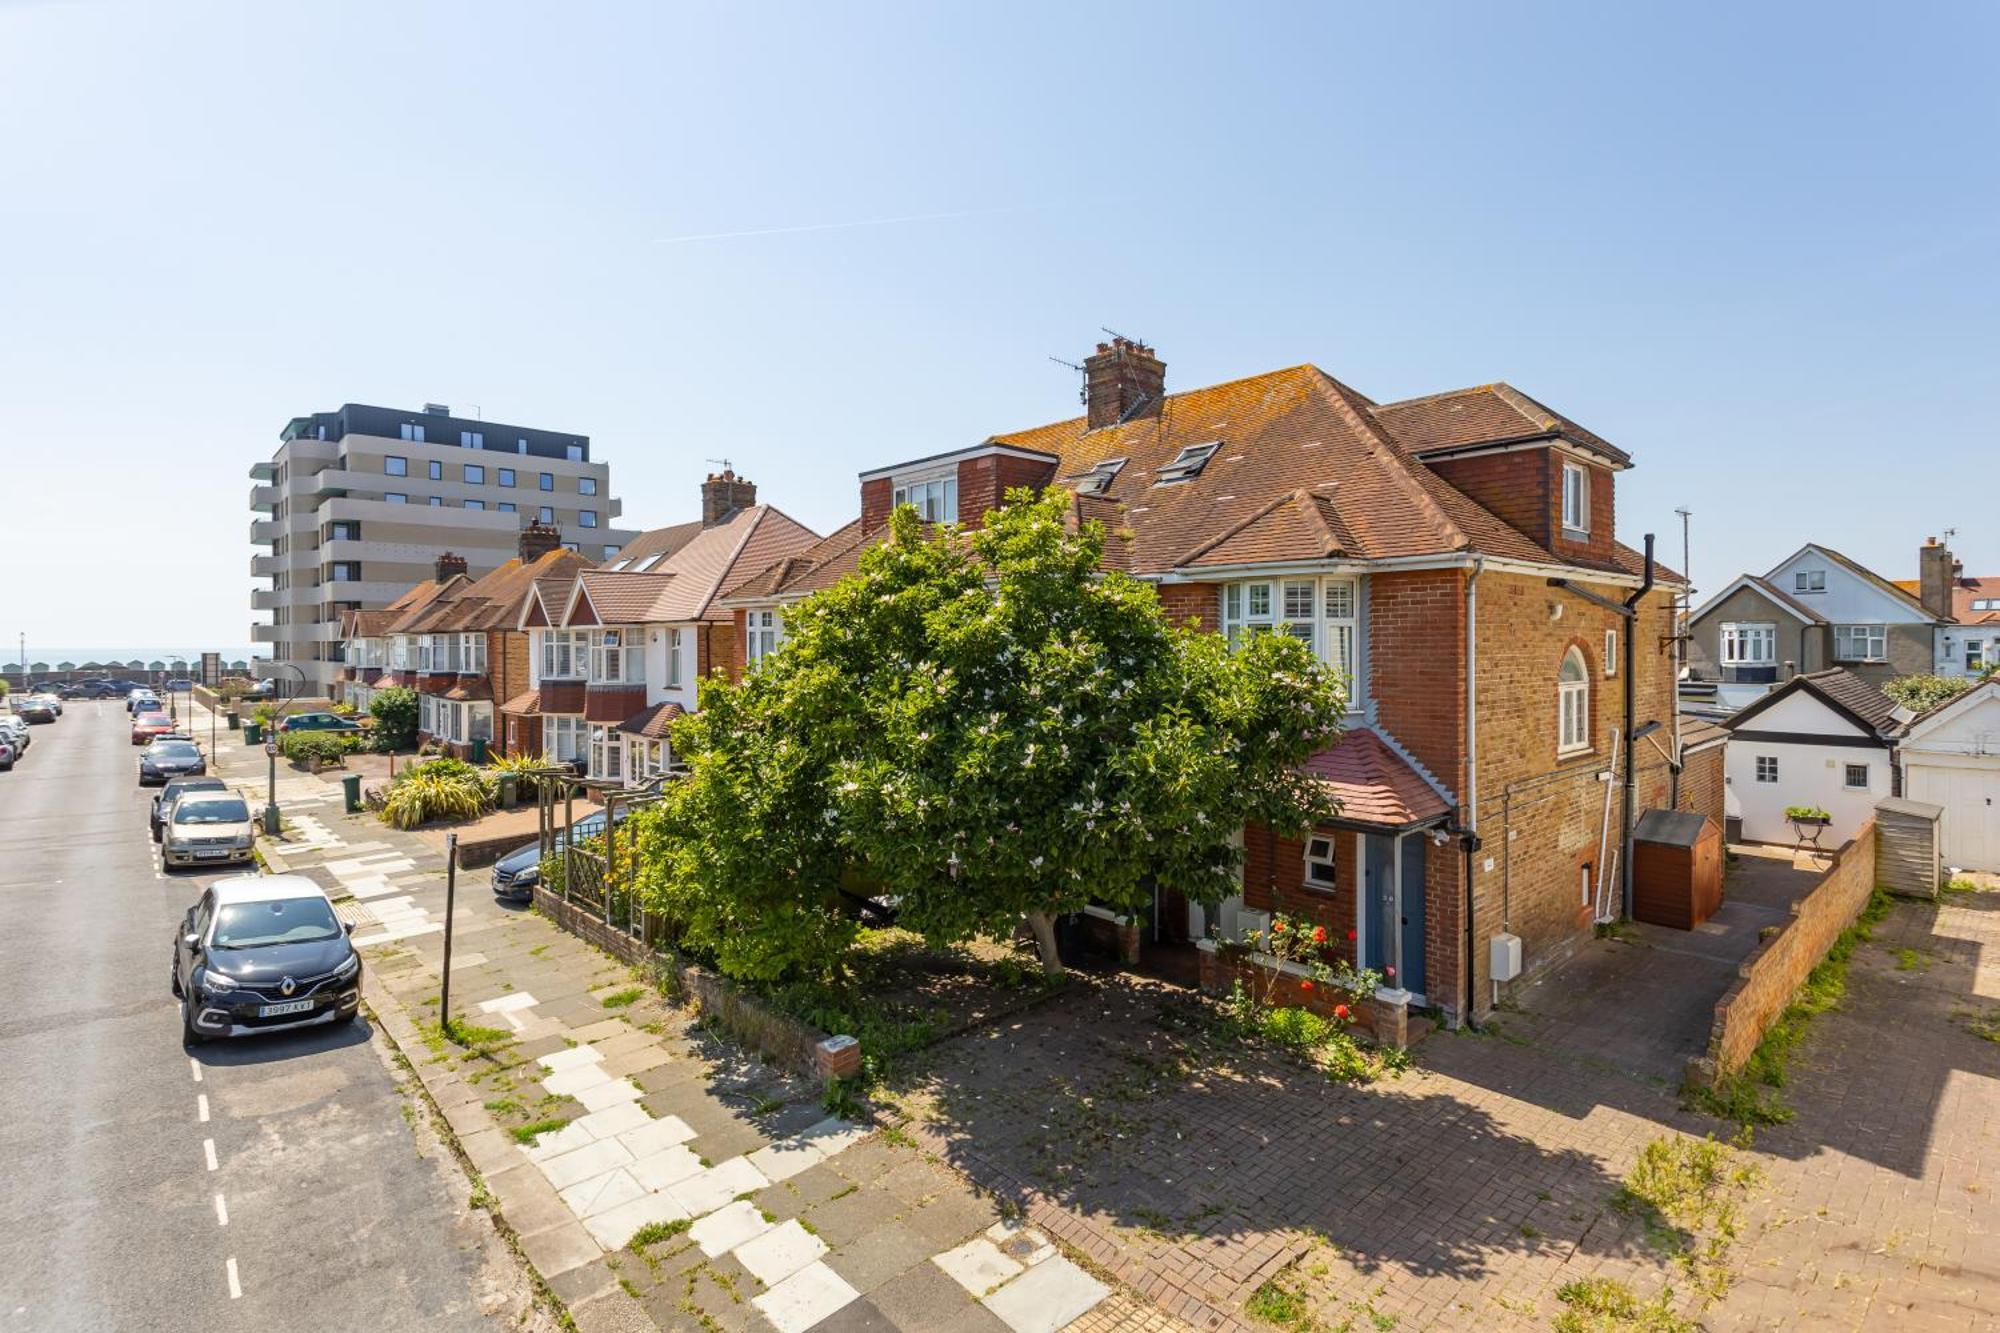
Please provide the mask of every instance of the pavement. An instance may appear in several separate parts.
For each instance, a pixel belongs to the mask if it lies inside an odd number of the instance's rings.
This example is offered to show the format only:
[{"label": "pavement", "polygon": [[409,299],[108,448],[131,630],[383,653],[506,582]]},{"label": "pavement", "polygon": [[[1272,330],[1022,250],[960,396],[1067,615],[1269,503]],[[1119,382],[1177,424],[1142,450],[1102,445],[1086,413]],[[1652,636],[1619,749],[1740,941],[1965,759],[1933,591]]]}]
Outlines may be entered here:
[{"label": "pavement", "polygon": [[274,869],[310,874],[329,889],[369,963],[364,996],[450,1128],[495,1216],[583,1330],[711,1328],[836,1333],[891,1330],[1142,1333],[1179,1326],[1120,1292],[905,1138],[827,1113],[820,1088],[788,1077],[699,1027],[696,1016],[635,985],[630,969],[536,914],[493,899],[485,871],[461,872],[451,899],[453,1019],[485,1030],[464,1047],[445,1040],[438,1027],[448,883],[435,832],[403,832],[336,807],[338,773],[319,778],[289,773],[279,785],[289,828],[284,842],[266,852]]},{"label": "pavement", "polygon": [[184,1050],[168,981],[172,932],[212,876],[160,874],[145,820],[152,789],[140,789],[121,702],[72,702],[59,722],[34,727],[34,742],[12,773],[0,774],[0,897],[7,915],[0,994],[0,1159],[7,1171],[0,1197],[0,1329],[157,1329],[325,1326],[464,1330],[547,1325],[530,1307],[532,1289],[485,1213],[469,1207],[466,1180],[421,1117],[411,1117],[388,1049],[370,1022]]}]

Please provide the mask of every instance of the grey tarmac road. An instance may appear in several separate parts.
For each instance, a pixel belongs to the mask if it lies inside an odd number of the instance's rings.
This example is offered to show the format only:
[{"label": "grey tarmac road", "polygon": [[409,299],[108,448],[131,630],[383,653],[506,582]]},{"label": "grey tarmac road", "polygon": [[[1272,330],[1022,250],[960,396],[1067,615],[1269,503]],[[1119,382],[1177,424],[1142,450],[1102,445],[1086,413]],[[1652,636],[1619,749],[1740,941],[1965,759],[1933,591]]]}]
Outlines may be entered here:
[{"label": "grey tarmac road", "polygon": [[12,773],[0,773],[0,1331],[344,1327],[443,1330],[510,1327],[525,1298],[521,1276],[423,1123],[413,1124],[383,1048],[365,1022],[184,1050],[169,982],[170,942],[182,915],[211,877],[159,876],[122,704],[74,702],[59,722],[34,727],[34,743]]}]

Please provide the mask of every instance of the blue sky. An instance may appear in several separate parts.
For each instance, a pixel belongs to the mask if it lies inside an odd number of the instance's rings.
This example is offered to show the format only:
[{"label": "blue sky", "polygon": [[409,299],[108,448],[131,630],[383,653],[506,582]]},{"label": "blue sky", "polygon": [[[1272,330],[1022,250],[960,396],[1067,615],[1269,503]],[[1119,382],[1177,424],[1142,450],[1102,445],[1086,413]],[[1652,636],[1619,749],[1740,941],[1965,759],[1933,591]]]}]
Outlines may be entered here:
[{"label": "blue sky", "polygon": [[290,416],[351,401],[477,405],[489,419],[589,432],[633,524],[690,518],[707,458],[730,457],[769,500],[823,531],[853,514],[858,470],[1073,413],[1076,380],[1048,357],[1081,358],[1104,324],[1151,340],[1181,388],[1309,360],[1379,400],[1504,378],[1618,442],[1638,460],[1620,482],[1620,536],[1656,530],[1678,560],[1677,504],[1693,508],[1696,581],[1710,591],[1816,537],[1895,577],[1913,577],[1916,545],[1946,527],[1973,572],[2000,572],[2000,535],[1990,522],[2000,378],[1995,50],[2000,11],[1988,6],[889,6],[8,4],[0,0],[0,485],[0,640],[239,645],[248,621],[247,470]]}]

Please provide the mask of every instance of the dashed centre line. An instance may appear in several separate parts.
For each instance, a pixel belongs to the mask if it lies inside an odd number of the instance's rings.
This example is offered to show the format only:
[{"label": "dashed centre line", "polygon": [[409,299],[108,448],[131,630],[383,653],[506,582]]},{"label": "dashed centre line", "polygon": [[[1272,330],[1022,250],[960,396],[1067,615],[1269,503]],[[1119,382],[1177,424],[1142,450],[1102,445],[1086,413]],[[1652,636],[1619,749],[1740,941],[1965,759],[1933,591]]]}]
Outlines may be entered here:
[{"label": "dashed centre line", "polygon": [[190,1056],[189,1062],[194,1082],[198,1083],[202,1082],[203,1075],[201,1067],[198,1061]]},{"label": "dashed centre line", "polygon": [[220,1191],[214,1195],[214,1202],[219,1225],[226,1227],[228,1223],[228,1215],[226,1203],[224,1196]]},{"label": "dashed centre line", "polygon": [[208,1123],[210,1119],[210,1112],[208,1100],[205,1094],[198,1094],[197,1101],[198,1118],[200,1123]]},{"label": "dashed centre line", "polygon": [[207,1170],[214,1173],[218,1168],[217,1156],[213,1138],[204,1139],[203,1146]]},{"label": "dashed centre line", "polygon": [[238,1273],[237,1260],[233,1255],[226,1259],[226,1273],[229,1293],[231,1300],[240,1299],[242,1291]]}]

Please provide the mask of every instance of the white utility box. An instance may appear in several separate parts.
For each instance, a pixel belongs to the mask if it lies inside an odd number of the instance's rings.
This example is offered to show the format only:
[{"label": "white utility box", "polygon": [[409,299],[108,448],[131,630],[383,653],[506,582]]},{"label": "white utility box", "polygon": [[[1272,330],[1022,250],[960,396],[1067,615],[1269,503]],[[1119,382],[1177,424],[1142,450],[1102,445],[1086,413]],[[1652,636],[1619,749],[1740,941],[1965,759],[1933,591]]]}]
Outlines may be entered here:
[{"label": "white utility box", "polygon": [[1522,964],[1522,942],[1519,936],[1503,933],[1491,937],[1489,964],[1491,979],[1501,982],[1512,981],[1520,975]]}]

